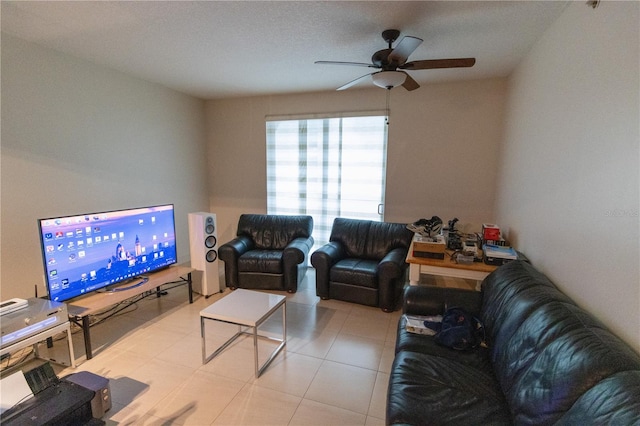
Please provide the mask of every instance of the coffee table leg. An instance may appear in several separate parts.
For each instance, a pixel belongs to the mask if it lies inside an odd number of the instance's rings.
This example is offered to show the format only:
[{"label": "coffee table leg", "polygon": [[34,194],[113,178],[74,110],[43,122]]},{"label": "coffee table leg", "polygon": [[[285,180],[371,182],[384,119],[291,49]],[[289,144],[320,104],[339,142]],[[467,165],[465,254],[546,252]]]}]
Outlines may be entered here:
[{"label": "coffee table leg", "polygon": [[238,332],[215,350],[213,353],[207,356],[206,353],[206,347],[205,328],[204,324],[205,320],[205,317],[201,316],[201,332],[202,348],[202,352],[203,364],[207,363],[218,355],[232,343],[240,336],[244,334],[250,334],[242,330],[242,325],[238,324]]},{"label": "coffee table leg", "polygon": [[258,359],[258,341],[257,326],[254,326],[253,329],[254,352],[255,366],[255,376],[259,378],[260,372],[260,371]]},{"label": "coffee table leg", "polygon": [[256,374],[257,379],[262,373],[269,365],[278,354],[282,350],[286,344],[286,303],[282,304],[283,336],[281,340],[277,338],[273,337],[265,337],[269,340],[280,342],[279,343],[278,347],[274,350],[266,361],[260,367],[258,361],[258,349],[257,342],[258,338],[257,329],[257,325],[254,329],[254,354],[255,358]]},{"label": "coffee table leg", "polygon": [[284,342],[286,344],[287,337],[286,339],[286,303],[284,303],[283,306],[283,312],[282,316],[283,326],[283,333],[282,342]]},{"label": "coffee table leg", "polygon": [[204,323],[205,319],[201,315],[200,320],[201,324],[201,333],[202,353],[202,361],[204,365],[206,362],[206,348],[205,331],[205,327]]}]

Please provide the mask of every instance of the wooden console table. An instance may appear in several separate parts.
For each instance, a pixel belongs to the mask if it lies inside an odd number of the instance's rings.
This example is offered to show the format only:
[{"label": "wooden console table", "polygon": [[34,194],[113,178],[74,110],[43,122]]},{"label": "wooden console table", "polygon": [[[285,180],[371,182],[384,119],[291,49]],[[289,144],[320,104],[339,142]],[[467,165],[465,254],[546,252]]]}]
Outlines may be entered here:
[{"label": "wooden console table", "polygon": [[410,285],[417,285],[421,274],[425,274],[448,277],[475,280],[477,283],[476,290],[480,290],[480,284],[485,277],[495,270],[497,266],[488,265],[483,262],[475,262],[472,264],[459,264],[451,261],[451,251],[446,251],[444,260],[419,257],[413,257],[413,240],[406,258],[406,262],[410,264],[409,273],[409,277]]},{"label": "wooden console table", "polygon": [[[148,281],[136,287],[120,291],[108,292],[95,292],[77,299],[71,300],[67,306],[69,316],[71,321],[82,327],[87,360],[93,358],[90,333],[90,324],[89,317],[94,314],[108,307],[148,291],[155,291],[158,298],[161,296],[161,285],[178,281],[182,281],[188,285],[189,299],[189,303],[193,303],[192,273],[194,269],[181,265],[176,265],[160,271],[153,273],[148,276]],[[122,287],[126,287],[125,283]]]}]

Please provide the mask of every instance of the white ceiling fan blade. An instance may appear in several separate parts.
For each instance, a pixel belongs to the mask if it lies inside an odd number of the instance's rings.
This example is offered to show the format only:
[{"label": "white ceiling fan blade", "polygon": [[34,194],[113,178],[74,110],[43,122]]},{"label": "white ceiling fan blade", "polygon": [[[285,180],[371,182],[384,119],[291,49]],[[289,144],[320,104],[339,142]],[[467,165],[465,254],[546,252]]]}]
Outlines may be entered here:
[{"label": "white ceiling fan blade", "polygon": [[313,62],[316,64],[327,65],[339,65],[358,66],[369,67],[373,68],[377,68],[375,65],[367,63],[353,62],[330,61],[329,61],[317,61]]},{"label": "white ceiling fan blade", "polygon": [[388,56],[389,60],[395,62],[400,65],[404,64],[408,58],[423,41],[422,39],[416,37],[410,36],[404,36],[401,40],[392,51]]},{"label": "white ceiling fan blade", "polygon": [[372,74],[366,74],[362,76],[357,78],[342,86],[337,89],[338,91],[347,89],[355,85],[364,80]]}]

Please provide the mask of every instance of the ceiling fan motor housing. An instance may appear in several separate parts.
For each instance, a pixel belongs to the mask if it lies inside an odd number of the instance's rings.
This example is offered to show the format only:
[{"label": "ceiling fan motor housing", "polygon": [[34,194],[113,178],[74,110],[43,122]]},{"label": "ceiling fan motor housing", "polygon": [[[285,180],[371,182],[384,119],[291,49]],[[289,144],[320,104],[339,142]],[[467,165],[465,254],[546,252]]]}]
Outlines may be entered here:
[{"label": "ceiling fan motor housing", "polygon": [[393,50],[392,45],[398,38],[400,35],[400,31],[395,29],[387,29],[382,32],[382,37],[388,44],[388,49],[383,49],[378,51],[373,54],[371,60],[373,64],[380,68],[384,71],[395,70],[399,64],[394,61],[390,62],[388,58],[390,54]]},{"label": "ceiling fan motor housing", "polygon": [[378,51],[373,54],[371,59],[372,63],[377,67],[381,68],[384,70],[395,70],[399,64],[395,63],[392,61],[390,62],[388,58],[393,49],[389,48],[390,49],[385,49]]},{"label": "ceiling fan motor housing", "polygon": [[400,31],[395,29],[387,29],[382,32],[382,36],[385,41],[389,44],[389,48],[391,48],[392,43],[399,37],[400,33]]}]

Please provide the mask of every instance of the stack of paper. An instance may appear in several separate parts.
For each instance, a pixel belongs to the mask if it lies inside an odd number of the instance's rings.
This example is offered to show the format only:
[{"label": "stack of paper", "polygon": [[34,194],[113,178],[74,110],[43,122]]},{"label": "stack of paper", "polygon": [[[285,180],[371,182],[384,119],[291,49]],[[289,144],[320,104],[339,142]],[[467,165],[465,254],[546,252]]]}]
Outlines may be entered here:
[{"label": "stack of paper", "polygon": [[25,401],[33,396],[33,393],[22,371],[17,372],[0,380],[0,388],[2,397],[0,401],[0,414],[20,403]]},{"label": "stack of paper", "polygon": [[[411,333],[427,335],[435,335],[437,332],[438,326],[442,321],[442,316],[439,315],[435,316],[429,316],[409,315],[405,314],[404,316],[406,321],[406,330]],[[428,323],[431,327],[427,326]]]}]

